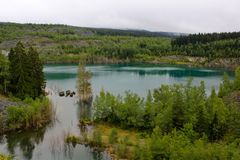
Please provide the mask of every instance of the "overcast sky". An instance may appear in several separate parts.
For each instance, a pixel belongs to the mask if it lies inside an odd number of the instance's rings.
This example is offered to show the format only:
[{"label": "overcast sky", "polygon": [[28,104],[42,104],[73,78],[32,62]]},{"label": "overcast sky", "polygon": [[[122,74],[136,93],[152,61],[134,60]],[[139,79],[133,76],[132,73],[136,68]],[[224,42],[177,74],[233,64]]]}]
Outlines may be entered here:
[{"label": "overcast sky", "polygon": [[240,31],[240,0],[0,0],[0,21],[3,22],[38,23],[56,23],[88,27],[120,28],[123,29],[144,29],[154,31],[162,31],[185,32],[189,33],[198,32],[217,32]]}]

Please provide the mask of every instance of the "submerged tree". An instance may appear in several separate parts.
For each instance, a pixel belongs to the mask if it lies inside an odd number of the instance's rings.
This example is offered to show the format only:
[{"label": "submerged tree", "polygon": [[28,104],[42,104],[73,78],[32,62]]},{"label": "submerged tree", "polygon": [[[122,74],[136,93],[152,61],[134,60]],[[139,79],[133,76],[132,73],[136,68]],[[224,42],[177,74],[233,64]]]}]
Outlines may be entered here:
[{"label": "submerged tree", "polygon": [[92,90],[90,80],[92,75],[91,74],[88,70],[87,72],[85,67],[86,65],[86,59],[85,57],[81,57],[79,63],[78,71],[77,84],[77,89],[79,97],[80,102],[86,103],[90,103],[92,99]]}]

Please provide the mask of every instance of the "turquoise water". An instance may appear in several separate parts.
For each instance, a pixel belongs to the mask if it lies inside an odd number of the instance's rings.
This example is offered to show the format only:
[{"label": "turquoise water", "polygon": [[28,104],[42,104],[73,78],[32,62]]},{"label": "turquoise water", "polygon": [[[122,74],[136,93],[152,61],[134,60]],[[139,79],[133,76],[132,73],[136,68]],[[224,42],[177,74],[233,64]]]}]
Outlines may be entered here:
[{"label": "turquoise water", "polygon": [[[91,115],[91,107],[87,107],[79,106],[77,102],[77,97],[59,97],[57,92],[64,90],[76,90],[76,79],[77,65],[47,65],[43,68],[46,76],[47,87],[51,94],[49,96],[56,110],[56,122],[37,132],[31,131],[20,133],[16,133],[5,135],[0,138],[0,153],[10,153],[15,155],[18,159],[35,160],[48,160],[52,159],[61,160],[67,159],[78,160],[109,159],[108,154],[95,152],[89,148],[82,145],[72,146],[64,143],[64,136],[69,133],[79,135],[80,131],[77,125],[80,117],[86,114]],[[153,89],[158,87],[162,84],[186,83],[188,79],[193,78],[193,85],[199,85],[200,81],[204,81],[205,83],[207,95],[209,94],[213,86],[217,91],[220,82],[225,71],[218,69],[218,70],[198,68],[191,68],[175,66],[131,65],[93,65],[86,68],[92,72],[93,76],[91,80],[94,96],[98,95],[102,88],[116,94],[124,94],[124,91],[130,90],[144,97],[149,89]],[[233,79],[233,72],[228,72]]]}]

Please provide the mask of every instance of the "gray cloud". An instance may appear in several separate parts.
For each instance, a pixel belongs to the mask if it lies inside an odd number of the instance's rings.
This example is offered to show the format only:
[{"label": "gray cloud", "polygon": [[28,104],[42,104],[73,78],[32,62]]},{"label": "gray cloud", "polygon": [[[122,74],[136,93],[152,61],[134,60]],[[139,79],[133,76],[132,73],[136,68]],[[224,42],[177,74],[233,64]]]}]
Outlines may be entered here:
[{"label": "gray cloud", "polygon": [[145,29],[155,31],[195,32],[217,32],[240,31],[240,0],[0,0],[0,21],[9,22],[32,23],[57,23],[80,26],[95,27],[118,28]]}]

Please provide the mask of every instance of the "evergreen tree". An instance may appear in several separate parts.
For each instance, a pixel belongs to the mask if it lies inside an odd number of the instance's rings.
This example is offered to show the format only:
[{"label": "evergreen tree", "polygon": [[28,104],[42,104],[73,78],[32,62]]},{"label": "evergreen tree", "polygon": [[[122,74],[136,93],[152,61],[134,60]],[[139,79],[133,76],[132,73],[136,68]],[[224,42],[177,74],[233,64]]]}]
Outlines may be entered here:
[{"label": "evergreen tree", "polygon": [[29,62],[31,71],[30,74],[31,79],[32,83],[32,92],[31,97],[35,98],[42,94],[43,89],[45,86],[44,77],[43,68],[43,64],[40,59],[38,53],[34,48],[30,47],[28,52],[28,56],[30,60]]},{"label": "evergreen tree", "polygon": [[9,75],[9,62],[5,56],[0,53],[0,92],[8,93],[7,92],[8,77]]},{"label": "evergreen tree", "polygon": [[208,120],[209,124],[209,134],[208,132],[209,138],[212,142],[213,141],[221,139],[225,133],[226,129],[227,129],[226,126],[227,118],[229,114],[229,110],[226,107],[222,99],[217,96],[214,89],[213,89],[211,94],[207,101]]},{"label": "evergreen tree", "polygon": [[223,81],[220,85],[219,87],[219,91],[218,96],[221,97],[225,96],[226,95],[230,92],[231,92],[232,88],[232,86],[227,73],[224,73]]},{"label": "evergreen tree", "polygon": [[26,98],[25,97],[25,95],[30,96],[31,89],[30,82],[29,72],[28,63],[29,61],[26,53],[25,48],[21,42],[18,42],[15,48],[14,49],[14,53],[12,53],[9,55],[9,59],[11,64],[10,67],[11,67],[10,71],[11,77],[11,84],[13,87],[13,88],[12,92],[18,97],[22,99]]},{"label": "evergreen tree", "polygon": [[240,67],[238,67],[235,71],[235,75],[234,86],[235,91],[236,90],[240,90]]},{"label": "evergreen tree", "polygon": [[44,82],[43,65],[39,58],[37,51],[32,48],[29,49],[28,54],[23,44],[20,42],[18,42],[15,48],[11,49],[9,56],[10,66],[9,70],[10,74],[10,86],[9,88],[12,93],[16,96],[22,99],[26,98],[28,96],[34,98],[38,97],[41,94],[44,87]]}]

